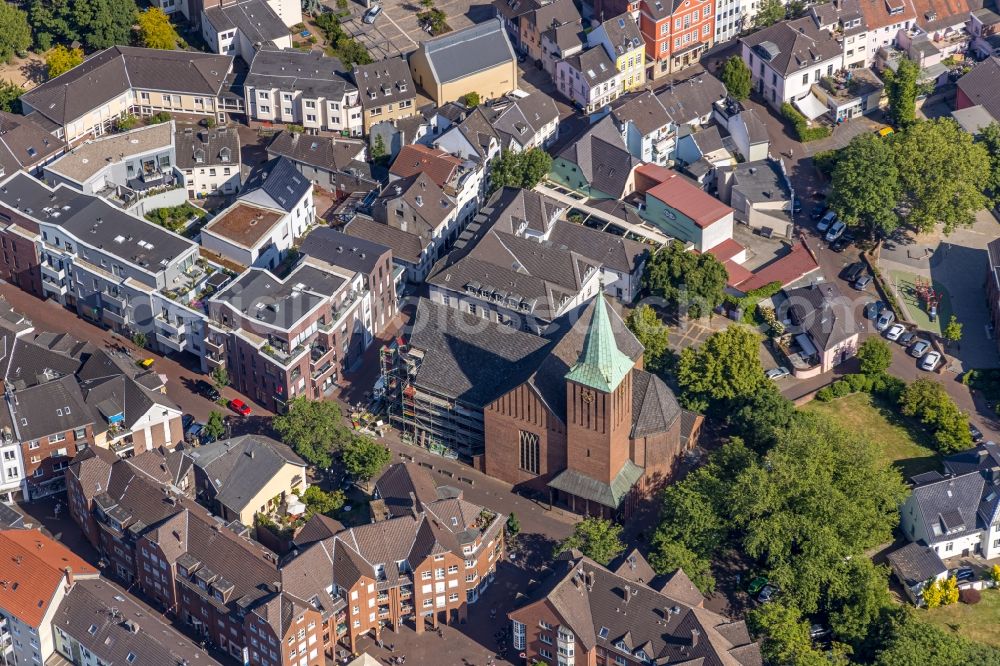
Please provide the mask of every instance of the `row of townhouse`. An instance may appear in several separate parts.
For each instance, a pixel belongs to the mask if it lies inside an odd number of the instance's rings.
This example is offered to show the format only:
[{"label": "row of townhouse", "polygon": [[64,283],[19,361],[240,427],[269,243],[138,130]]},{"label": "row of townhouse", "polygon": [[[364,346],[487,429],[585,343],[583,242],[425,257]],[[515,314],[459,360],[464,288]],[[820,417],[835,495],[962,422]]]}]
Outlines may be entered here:
[{"label": "row of townhouse", "polygon": [[397,630],[406,621],[422,633],[429,620],[432,626],[467,618],[467,609],[491,583],[505,552],[503,529],[507,517],[466,501],[458,488],[436,487],[428,472],[414,465],[392,465],[376,483],[376,501],[389,508],[381,521],[348,529],[322,515],[313,517],[296,535],[294,553],[279,565],[277,556],[250,538],[244,525],[215,517],[194,501],[199,462],[179,453],[167,456],[155,451],[124,461],[95,449],[76,457],[67,475],[70,514],[109,564],[109,571],[167,611],[187,632],[254,666],[318,665],[333,657],[338,644],[355,651],[358,638],[369,633],[379,637],[386,628]]}]

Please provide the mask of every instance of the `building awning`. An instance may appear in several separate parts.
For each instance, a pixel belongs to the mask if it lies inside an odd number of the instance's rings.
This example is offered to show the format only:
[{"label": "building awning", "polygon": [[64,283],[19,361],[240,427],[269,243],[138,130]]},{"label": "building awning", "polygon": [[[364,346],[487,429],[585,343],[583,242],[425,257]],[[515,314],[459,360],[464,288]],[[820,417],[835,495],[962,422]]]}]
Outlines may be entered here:
[{"label": "building awning", "polygon": [[801,99],[794,101],[795,106],[810,120],[814,120],[827,112],[827,107],[811,92]]},{"label": "building awning", "polygon": [[795,340],[802,349],[805,355],[810,356],[818,355],[818,351],[816,347],[810,339],[809,336],[803,333],[795,336]]},{"label": "building awning", "polygon": [[565,470],[548,483],[549,487],[583,499],[589,500],[616,510],[621,502],[642,475],[643,469],[630,460],[626,460],[622,468],[610,485],[592,478],[574,470]]}]

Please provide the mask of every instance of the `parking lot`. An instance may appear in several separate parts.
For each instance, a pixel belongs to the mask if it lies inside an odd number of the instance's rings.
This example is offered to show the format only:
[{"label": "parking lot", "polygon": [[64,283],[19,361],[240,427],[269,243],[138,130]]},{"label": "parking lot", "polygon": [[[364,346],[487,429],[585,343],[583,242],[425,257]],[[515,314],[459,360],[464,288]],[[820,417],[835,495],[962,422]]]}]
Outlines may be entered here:
[{"label": "parking lot", "polygon": [[[352,18],[342,23],[343,29],[365,46],[376,61],[408,53],[416,49],[421,42],[430,38],[429,34],[418,25],[417,14],[425,10],[416,1],[410,2],[399,0],[384,0],[382,4],[383,10],[373,24],[367,24],[362,21],[363,11],[352,11]],[[466,0],[436,0],[435,7],[446,13],[448,26],[453,30],[458,30],[484,21],[496,15],[494,8],[489,3],[471,4]]]}]

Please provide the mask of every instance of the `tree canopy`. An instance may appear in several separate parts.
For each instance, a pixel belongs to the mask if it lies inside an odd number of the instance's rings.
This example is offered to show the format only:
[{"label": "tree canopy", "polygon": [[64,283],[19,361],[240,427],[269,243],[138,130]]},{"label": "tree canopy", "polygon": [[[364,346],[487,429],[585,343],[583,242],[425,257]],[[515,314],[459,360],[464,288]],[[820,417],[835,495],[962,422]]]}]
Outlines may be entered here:
[{"label": "tree canopy", "polygon": [[0,60],[9,63],[15,54],[25,54],[32,43],[31,29],[28,22],[28,14],[11,3],[5,2],[0,7]]},{"label": "tree canopy", "polygon": [[135,0],[32,0],[28,19],[35,32],[35,44],[42,50],[48,49],[54,43],[68,43],[79,40],[90,49],[103,49],[118,44],[126,45],[130,43],[138,12]]},{"label": "tree canopy", "polygon": [[0,110],[16,113],[21,112],[21,105],[19,99],[25,91],[22,87],[12,82],[0,80]]},{"label": "tree canopy", "polygon": [[555,553],[557,555],[565,551],[575,549],[580,551],[586,556],[602,565],[606,565],[624,550],[625,546],[621,539],[622,526],[611,521],[595,517],[589,517],[577,523],[572,534],[557,546]]},{"label": "tree canopy", "polygon": [[795,416],[795,409],[793,403],[782,395],[773,382],[766,382],[756,391],[737,403],[740,407],[730,411],[730,426],[734,434],[740,437],[749,448],[762,455],[776,443],[779,433],[786,430]]},{"label": "tree canopy", "polygon": [[832,175],[830,206],[844,222],[851,226],[863,228],[868,234],[877,238],[889,235],[900,223],[895,208],[901,197],[901,184],[892,143],[872,133],[865,133],[855,137],[843,150],[839,151]]},{"label": "tree canopy", "polygon": [[491,192],[506,186],[527,189],[535,187],[550,171],[552,163],[552,157],[545,151],[537,147],[521,152],[510,150],[504,151],[500,157],[494,161],[491,172]]},{"label": "tree canopy", "polygon": [[332,462],[332,452],[351,437],[342,423],[340,409],[334,401],[314,401],[301,396],[289,401],[286,412],[275,417],[272,424],[275,430],[281,437],[298,455],[311,464],[321,468],[328,468]]},{"label": "tree canopy", "polygon": [[951,117],[914,123],[904,132],[895,134],[891,139],[896,156],[903,201],[908,208],[907,223],[919,231],[931,231],[937,223],[943,223],[945,234],[959,226],[972,225],[977,211],[987,206],[988,200],[984,192],[990,173],[989,157],[983,144],[974,142],[972,135],[966,132]]},{"label": "tree canopy", "polygon": [[946,454],[953,453],[971,447],[972,441],[968,426],[968,418],[959,408],[940,383],[925,378],[921,378],[907,385],[900,395],[899,402],[901,411],[904,415],[915,417],[925,426],[933,432],[935,446],[939,452]]},{"label": "tree canopy", "polygon": [[166,13],[158,7],[149,7],[138,15],[138,32],[140,44],[145,47],[166,50],[172,50],[176,48],[180,38]]},{"label": "tree canopy", "polygon": [[659,373],[663,371],[671,355],[669,347],[669,330],[651,306],[644,304],[631,311],[626,318],[626,325],[644,347],[643,359],[645,367],[652,372]]},{"label": "tree canopy", "polygon": [[206,436],[214,440],[222,437],[225,432],[225,424],[221,413],[217,411],[211,411],[204,427],[204,432]]},{"label": "tree canopy", "polygon": [[753,19],[753,27],[758,30],[772,25],[784,19],[786,12],[785,6],[778,0],[762,0],[756,13]]},{"label": "tree canopy", "polygon": [[84,53],[79,47],[73,48],[58,44],[46,54],[45,59],[49,79],[56,77],[63,73],[72,69],[83,62],[84,58]]},{"label": "tree canopy", "polygon": [[1000,205],[1000,123],[994,122],[981,130],[976,140],[983,145],[987,152],[990,162],[990,169],[986,183],[987,194],[992,198],[994,206]]},{"label": "tree canopy", "polygon": [[724,64],[721,75],[721,79],[729,95],[735,99],[740,100],[744,100],[748,98],[750,94],[752,85],[751,78],[751,73],[748,67],[739,55],[733,55]]},{"label": "tree canopy", "polygon": [[986,645],[972,642],[936,626],[918,619],[916,611],[904,606],[898,606],[885,614],[880,645],[873,662],[874,666],[952,666],[956,664],[989,664],[1000,663],[1000,651]]},{"label": "tree canopy", "polygon": [[339,489],[332,492],[323,491],[319,486],[311,485],[302,494],[301,499],[307,508],[307,515],[311,516],[316,513],[329,514],[341,508],[345,503],[346,499],[344,493]]},{"label": "tree canopy", "polygon": [[643,278],[644,287],[653,295],[663,298],[693,318],[700,318],[722,303],[728,275],[724,265],[709,253],[687,252],[680,241],[672,241],[653,256],[648,263]]},{"label": "tree canopy", "polygon": [[760,390],[767,381],[759,357],[760,336],[748,326],[734,324],[721,331],[714,333],[698,348],[688,347],[682,351],[677,371],[677,381],[681,390],[681,401],[690,407],[703,410],[708,408],[725,409],[739,401],[748,398]]},{"label": "tree canopy", "polygon": [[886,92],[889,103],[889,113],[891,121],[898,128],[904,128],[914,122],[915,118],[917,90],[917,81],[920,71],[920,66],[909,58],[904,58],[899,61],[898,68],[894,71],[887,67],[883,74],[885,78]]},{"label": "tree canopy", "polygon": [[366,437],[354,434],[342,445],[341,455],[345,468],[352,477],[362,482],[366,483],[376,476],[383,468],[391,462],[391,453],[388,448]]},{"label": "tree canopy", "polygon": [[872,336],[865,340],[858,349],[857,356],[860,362],[860,369],[862,373],[869,375],[876,375],[886,371],[892,363],[892,351],[888,343],[881,338]]}]

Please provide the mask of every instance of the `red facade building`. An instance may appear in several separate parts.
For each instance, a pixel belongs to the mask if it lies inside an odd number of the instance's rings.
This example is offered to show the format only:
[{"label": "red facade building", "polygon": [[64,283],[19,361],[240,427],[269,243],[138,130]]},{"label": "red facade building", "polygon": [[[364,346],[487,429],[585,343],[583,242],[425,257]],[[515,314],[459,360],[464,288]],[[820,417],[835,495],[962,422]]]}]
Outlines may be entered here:
[{"label": "red facade building", "polygon": [[714,0],[641,0],[640,29],[646,45],[647,61],[652,63],[648,78],[655,78],[664,74],[679,71],[698,62],[700,57],[713,45],[715,30]]}]

